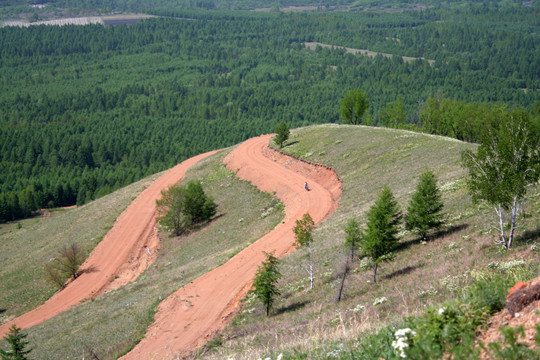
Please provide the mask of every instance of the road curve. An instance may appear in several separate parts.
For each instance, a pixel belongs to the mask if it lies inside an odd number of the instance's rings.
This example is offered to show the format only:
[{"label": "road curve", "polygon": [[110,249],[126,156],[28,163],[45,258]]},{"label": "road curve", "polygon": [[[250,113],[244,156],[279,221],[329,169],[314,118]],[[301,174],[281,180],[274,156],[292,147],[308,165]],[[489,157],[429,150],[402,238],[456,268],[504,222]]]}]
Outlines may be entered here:
[{"label": "road curve", "polygon": [[[120,287],[136,279],[155,260],[160,244],[156,229],[156,209],[155,202],[160,196],[161,190],[179,182],[189,168],[197,162],[217,152],[211,151],[194,157],[187,160],[167,171],[142,192],[138,196],[117,219],[112,228],[95,248],[80,269],[82,274],[74,280],[67,283],[66,287],[56,293],[42,305],[31,311],[22,315],[7,323],[0,326],[0,338],[5,336],[13,324],[23,329],[31,327],[41,323],[72,307],[105,291]],[[137,265],[128,265],[131,258],[131,264]]]},{"label": "road curve", "polygon": [[[296,220],[301,218],[304,213],[309,212],[316,224],[327,218],[332,211],[336,209],[341,192],[340,182],[333,170],[313,164],[309,164],[272,150],[267,147],[272,135],[265,135],[248,140],[241,144],[223,160],[228,169],[235,172],[239,178],[249,180],[262,191],[275,193],[285,206],[285,218],[277,227],[235,256],[223,265],[198,278],[180,289],[166,299],[159,305],[154,324],[150,326],[144,339],[121,360],[166,359],[187,357],[196,349],[210,339],[215,332],[221,330],[239,308],[239,300],[246,295],[258,266],[265,258],[263,251],[270,252],[275,251],[276,256],[282,256],[293,250],[294,235],[292,230]],[[304,191],[304,181],[309,181],[311,191]]]}]

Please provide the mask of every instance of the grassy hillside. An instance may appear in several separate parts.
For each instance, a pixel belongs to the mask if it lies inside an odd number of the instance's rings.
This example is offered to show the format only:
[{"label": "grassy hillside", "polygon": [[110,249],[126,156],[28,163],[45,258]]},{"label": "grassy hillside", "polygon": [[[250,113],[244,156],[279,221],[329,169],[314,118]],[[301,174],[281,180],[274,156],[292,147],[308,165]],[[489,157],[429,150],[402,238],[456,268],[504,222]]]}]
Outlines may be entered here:
[{"label": "grassy hillside", "polygon": [[[540,193],[537,188],[532,191],[520,221],[525,223],[512,250],[506,252],[492,244],[497,234],[491,227],[495,219],[489,207],[472,205],[463,183],[464,172],[459,165],[459,151],[476,146],[451,139],[397,130],[356,126],[323,125],[294,130],[284,152],[333,167],[343,181],[343,193],[337,211],[316,229],[314,251],[316,266],[316,288],[309,291],[309,281],[304,268],[306,253],[300,249],[284,258],[280,269],[284,276],[279,285],[282,293],[270,318],[266,318],[263,306],[248,300],[243,310],[223,333],[201,352],[201,358],[217,359],[230,358],[238,359],[275,358],[281,353],[290,358],[330,358],[355,349],[365,336],[389,324],[399,323],[404,317],[423,313],[427,307],[461,296],[461,290],[474,278],[493,268],[493,263],[520,259],[525,262],[516,272],[517,276],[529,277],[540,273],[538,253],[531,250],[531,244],[539,242],[540,216]],[[114,359],[128,350],[142,337],[159,301],[175,290],[223,262],[273,227],[282,216],[279,206],[270,194],[260,194],[250,183],[237,180],[220,165],[226,150],[200,163],[189,171],[184,182],[197,177],[219,205],[217,220],[188,236],[177,238],[162,233],[163,247],[158,259],[137,281],[125,287],[98,297],[29,330],[29,340],[33,348],[32,357],[38,359],[80,359],[95,350],[100,359]],[[444,200],[447,226],[427,243],[422,243],[413,235],[405,231],[395,261],[381,266],[378,283],[371,283],[372,274],[355,263],[346,283],[344,301],[334,302],[340,272],[345,256],[343,227],[350,218],[357,217],[363,225],[365,211],[372,205],[381,188],[387,184],[396,196],[403,212],[415,188],[418,175],[428,167],[438,176]],[[39,251],[51,238],[63,236],[62,231],[49,225],[56,221],[62,224],[77,223],[77,216],[84,218],[84,211],[104,211],[111,216],[111,222],[145,183],[139,183],[126,195],[117,192],[76,210],[53,213],[51,217],[26,220],[18,230],[15,224],[2,225],[2,254],[19,251],[9,258],[14,267],[16,257],[22,257],[22,250],[16,250],[17,240],[3,240],[19,232],[43,234],[32,238],[32,246],[24,246],[29,256],[39,260]],[[93,227],[105,232],[105,223],[92,222]],[[381,305],[374,305],[375,299],[387,298]],[[22,295],[11,295],[13,304]],[[269,216],[262,215],[269,208],[274,209]],[[16,308],[11,314],[23,312]],[[37,263],[35,272],[43,266]]]},{"label": "grassy hillside", "polygon": [[[153,318],[153,313],[159,301],[190,281],[225,262],[236,253],[274,227],[283,215],[280,204],[271,195],[262,193],[248,182],[238,180],[220,164],[228,151],[223,151],[199,163],[188,171],[184,180],[200,179],[207,193],[213,196],[218,206],[216,219],[191,234],[181,237],[171,237],[166,233],[161,233],[162,249],[156,262],[134,282],[120,289],[102,295],[29,330],[28,340],[34,349],[32,358],[44,360],[88,358],[90,351],[94,351],[101,359],[115,359],[128,350],[141,338]],[[90,216],[82,210],[89,208],[96,212],[112,214],[121,212],[135,194],[142,189],[143,182],[107,196],[76,210],[55,213],[49,218],[30,220],[21,229],[10,232],[23,231],[33,223],[32,231],[42,234],[42,238],[34,237],[25,248],[27,255],[35,259],[35,273],[39,273],[45,261],[39,257],[39,249],[47,245],[50,238],[57,236],[58,245],[70,240],[74,235],[63,237],[69,224],[82,222]],[[29,265],[19,260],[25,258],[21,250],[16,250],[15,242],[3,243],[4,252],[19,251],[11,260],[15,265],[17,256],[19,267]],[[92,219],[88,226],[94,226],[104,233],[110,226]],[[36,306],[40,301],[24,304],[25,309]],[[118,201],[124,192],[130,194],[124,202]],[[31,280],[19,278],[12,281],[18,284]],[[16,302],[23,295],[15,294],[10,301]],[[56,228],[51,226],[52,221],[64,224]],[[40,273],[34,282],[43,283]],[[0,346],[7,345],[3,341]]]},{"label": "grassy hillside", "polygon": [[94,248],[111,227],[117,217],[131,202],[138,194],[161,174],[155,174],[131,185],[121,189],[110,195],[80,207],[65,210],[59,209],[44,211],[43,215],[10,223],[0,224],[0,261],[2,265],[0,269],[0,321],[5,321],[28,311],[43,303],[47,299],[56,291],[56,287],[46,281],[45,274],[43,270],[44,266],[51,258],[55,257],[62,246],[74,243],[85,250],[87,254]]},{"label": "grassy hillside", "polygon": [[[274,316],[267,318],[261,305],[248,300],[241,314],[236,317],[220,339],[214,341],[218,346],[205,350],[203,358],[217,359],[228,358],[240,359],[275,358],[282,352],[286,358],[339,358],[355,350],[362,338],[389,324],[397,324],[405,317],[423,313],[428,306],[442,303],[462,295],[461,290],[476,277],[489,272],[488,264],[496,262],[502,263],[514,259],[522,259],[526,263],[516,271],[517,276],[528,277],[539,274],[538,253],[530,250],[530,245],[537,240],[540,224],[540,193],[537,188],[531,192],[531,199],[524,207],[525,218],[520,219],[527,230],[535,230],[527,236],[522,231],[512,251],[503,251],[493,244],[497,234],[491,227],[497,223],[491,208],[471,204],[463,182],[464,171],[459,166],[460,151],[476,146],[451,139],[397,130],[356,126],[338,126],[328,125],[303,128],[294,131],[284,151],[308,160],[329,165],[334,168],[343,181],[343,191],[339,207],[326,222],[317,227],[315,234],[314,256],[317,266],[315,290],[309,290],[309,281],[304,269],[306,251],[297,251],[283,260],[281,270],[284,276],[280,283],[282,295],[276,304]],[[433,170],[438,177],[444,200],[447,226],[427,243],[422,243],[411,233],[403,231],[399,250],[394,262],[382,265],[378,283],[372,283],[372,270],[363,270],[359,262],[354,264],[345,286],[345,299],[335,304],[335,298],[339,281],[338,276],[345,259],[344,236],[343,228],[348,220],[355,216],[364,226],[365,214],[384,185],[390,186],[404,213],[416,185],[418,175],[427,168]],[[375,299],[387,298],[382,305],[374,305]]]}]

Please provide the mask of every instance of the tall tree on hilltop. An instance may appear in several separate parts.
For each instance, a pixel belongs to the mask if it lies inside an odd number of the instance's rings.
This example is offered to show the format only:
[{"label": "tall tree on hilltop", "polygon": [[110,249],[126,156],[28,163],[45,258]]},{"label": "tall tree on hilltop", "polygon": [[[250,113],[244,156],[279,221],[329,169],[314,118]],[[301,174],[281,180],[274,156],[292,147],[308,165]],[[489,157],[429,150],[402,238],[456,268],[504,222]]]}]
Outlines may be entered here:
[{"label": "tall tree on hilltop", "polygon": [[375,203],[366,214],[367,222],[362,245],[362,253],[370,259],[374,265],[374,274],[373,279],[375,283],[379,263],[391,261],[394,255],[393,254],[398,242],[398,226],[402,217],[397,203],[389,187],[384,187]]},{"label": "tall tree on hilltop", "polygon": [[[540,171],[539,133],[529,118],[528,113],[523,110],[515,110],[494,120],[484,132],[481,144],[476,154],[469,150],[462,152],[462,164],[468,171],[467,185],[474,201],[484,200],[494,207],[499,219],[500,239],[497,243],[502,244],[504,248],[510,248],[513,241],[516,224],[516,218],[520,210],[522,201],[526,195],[528,186],[538,182]],[[506,226],[510,227],[509,234],[506,234]]]},{"label": "tall tree on hilltop", "polygon": [[362,118],[369,106],[369,98],[368,100],[367,95],[359,90],[352,90],[345,95],[341,102],[340,114],[343,119],[343,124],[348,124],[357,125],[362,123]]},{"label": "tall tree on hilltop", "polygon": [[409,204],[405,218],[406,229],[415,231],[425,240],[429,230],[438,228],[443,224],[442,213],[443,205],[440,192],[437,186],[437,178],[429,169],[420,175],[420,180],[413,195]]}]

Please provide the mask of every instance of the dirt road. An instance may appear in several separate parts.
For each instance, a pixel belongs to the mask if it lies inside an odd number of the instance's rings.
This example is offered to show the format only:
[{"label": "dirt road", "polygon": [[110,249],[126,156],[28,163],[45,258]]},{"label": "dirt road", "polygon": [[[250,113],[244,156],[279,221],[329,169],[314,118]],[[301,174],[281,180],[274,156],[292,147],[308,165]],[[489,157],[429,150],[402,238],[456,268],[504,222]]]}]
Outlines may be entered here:
[{"label": "dirt road", "polygon": [[155,260],[160,244],[156,229],[156,213],[155,200],[160,197],[161,190],[179,182],[183,177],[187,169],[204,158],[216,152],[212,151],[189,159],[171,169],[162,175],[138,196],[118,218],[112,228],[92,252],[81,268],[82,274],[63,289],[55,294],[41,306],[5,324],[0,327],[0,337],[4,337],[13,323],[22,329],[31,327],[47,320],[68,309],[105,291],[120,287],[135,279]]},{"label": "dirt road", "polygon": [[[129,353],[121,359],[174,359],[186,356],[210,339],[213,334],[222,329],[239,308],[239,300],[246,295],[258,266],[265,258],[263,251],[270,252],[275,251],[276,256],[282,256],[293,250],[294,235],[292,231],[296,220],[302,217],[303,213],[309,212],[316,224],[328,217],[331,212],[337,208],[337,203],[341,193],[340,181],[332,170],[325,167],[299,161],[268,148],[270,134],[248,140],[240,145],[224,159],[228,169],[235,172],[239,178],[249,180],[261,190],[267,192],[273,192],[285,204],[285,219],[275,229],[245,249],[223,265],[204,275],[182,288],[166,299],[159,305],[154,324],[148,329],[146,337]],[[311,191],[304,190],[304,181],[309,181]]]}]

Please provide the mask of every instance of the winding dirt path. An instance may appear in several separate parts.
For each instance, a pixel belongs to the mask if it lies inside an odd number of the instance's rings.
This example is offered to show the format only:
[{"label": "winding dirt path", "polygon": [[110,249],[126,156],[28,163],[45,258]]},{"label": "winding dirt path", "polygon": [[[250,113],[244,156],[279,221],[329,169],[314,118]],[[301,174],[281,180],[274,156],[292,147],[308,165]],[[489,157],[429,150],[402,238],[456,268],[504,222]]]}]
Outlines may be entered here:
[{"label": "winding dirt path", "polygon": [[156,259],[160,244],[156,229],[156,211],[155,200],[160,197],[161,190],[179,182],[189,168],[197,162],[217,152],[211,151],[194,157],[187,160],[167,171],[142,192],[138,196],[117,219],[112,228],[92,252],[81,268],[82,274],[74,280],[67,283],[66,287],[56,293],[41,306],[7,323],[0,326],[0,338],[5,336],[13,324],[23,329],[31,327],[41,323],[74,306],[103,292],[117,288],[134,280]]},{"label": "winding dirt path", "polygon": [[[277,197],[285,204],[285,219],[275,229],[242,251],[223,265],[187,284],[165,300],[159,305],[154,324],[150,326],[144,339],[129,353],[120,359],[169,359],[189,356],[191,352],[209,340],[213,334],[222,329],[239,308],[239,300],[245,296],[250,286],[257,268],[264,259],[263,251],[270,252],[275,251],[276,256],[283,256],[293,250],[294,235],[292,229],[297,219],[301,218],[304,213],[309,212],[316,224],[327,218],[331,212],[337,208],[337,203],[341,193],[341,184],[336,174],[327,167],[306,163],[272,150],[267,146],[272,135],[266,135],[248,140],[240,145],[223,160],[228,169],[235,172],[239,178],[249,180],[261,190],[267,192],[275,191]],[[304,191],[304,181],[309,181],[311,192]]]}]

